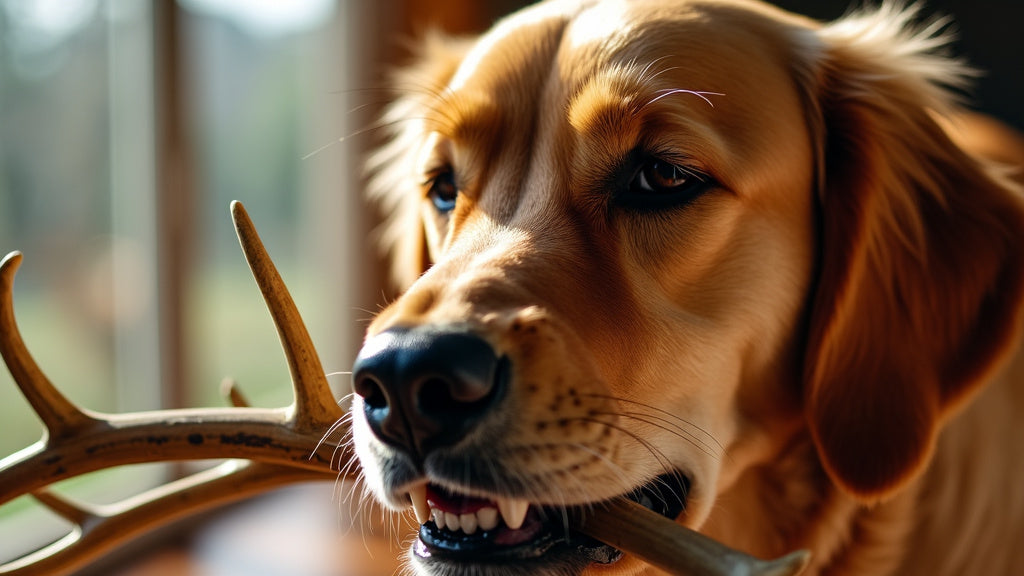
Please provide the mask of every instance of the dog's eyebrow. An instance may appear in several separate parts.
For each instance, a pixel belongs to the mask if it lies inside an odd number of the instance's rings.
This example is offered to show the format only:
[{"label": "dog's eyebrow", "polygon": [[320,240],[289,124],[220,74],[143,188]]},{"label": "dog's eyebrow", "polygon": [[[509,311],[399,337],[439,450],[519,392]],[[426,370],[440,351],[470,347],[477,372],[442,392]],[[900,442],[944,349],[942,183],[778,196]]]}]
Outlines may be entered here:
[{"label": "dog's eyebrow", "polygon": [[429,128],[457,142],[464,143],[469,142],[488,150],[491,144],[503,128],[504,120],[500,107],[487,95],[467,90],[450,91],[440,95],[427,112],[426,119]]},{"label": "dog's eyebrow", "polygon": [[641,84],[623,79],[621,75],[614,72],[595,75],[588,80],[570,101],[567,115],[570,125],[576,133],[587,138],[599,139],[607,146],[620,150],[632,148],[638,138],[641,126],[639,115],[643,104],[655,95],[645,96],[646,92]]},{"label": "dog's eyebrow", "polygon": [[575,133],[585,140],[601,143],[601,148],[614,154],[621,154],[634,148],[641,140],[651,118],[662,114],[667,110],[677,110],[681,107],[690,107],[692,102],[680,102],[679,98],[691,98],[697,105],[714,108],[713,98],[725,95],[719,92],[703,91],[674,87],[658,80],[662,72],[649,74],[653,63],[641,68],[636,62],[626,66],[617,67],[595,74],[586,81],[569,102],[567,115],[569,123]]},{"label": "dog's eyebrow", "polygon": [[589,133],[602,122],[608,123],[612,126],[621,126],[632,117],[640,116],[648,107],[665,99],[680,95],[694,97],[714,109],[713,97],[725,96],[720,92],[694,90],[685,88],[660,86],[655,80],[664,72],[674,68],[664,69],[654,74],[649,73],[651,68],[655,63],[651,62],[640,73],[632,72],[635,64],[622,68],[615,68],[596,75],[587,81],[572,100],[569,107],[569,118],[573,128],[582,133]]}]

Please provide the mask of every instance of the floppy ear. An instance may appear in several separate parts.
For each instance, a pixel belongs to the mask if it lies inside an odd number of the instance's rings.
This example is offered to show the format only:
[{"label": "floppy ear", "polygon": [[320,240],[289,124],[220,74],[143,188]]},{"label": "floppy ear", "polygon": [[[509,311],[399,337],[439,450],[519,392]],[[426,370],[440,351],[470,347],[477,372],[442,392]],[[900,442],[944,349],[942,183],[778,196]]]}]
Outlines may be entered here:
[{"label": "floppy ear", "polygon": [[438,100],[472,43],[471,39],[446,37],[438,33],[428,33],[420,44],[416,62],[395,74],[392,82],[396,97],[384,113],[381,124],[387,131],[387,140],[369,159],[367,164],[370,176],[368,187],[370,198],[378,203],[385,219],[378,231],[379,242],[389,260],[391,281],[397,290],[404,290],[431,265],[422,218],[423,195],[420,191],[421,182],[416,181],[418,155],[427,131],[424,120],[431,105]]},{"label": "floppy ear", "polygon": [[1020,195],[1013,185],[954,144],[934,119],[938,113],[951,112],[952,98],[941,85],[959,85],[965,72],[960,64],[930,52],[946,43],[931,30],[907,32],[912,13],[888,7],[873,13],[856,15],[816,31],[818,56],[804,80],[808,103],[813,107],[811,125],[818,138],[820,199],[818,283],[811,313],[804,386],[805,411],[822,463],[835,483],[863,501],[881,500],[913,478],[928,463],[942,423],[990,376],[1012,344],[1020,321],[1024,265],[1024,214]]}]

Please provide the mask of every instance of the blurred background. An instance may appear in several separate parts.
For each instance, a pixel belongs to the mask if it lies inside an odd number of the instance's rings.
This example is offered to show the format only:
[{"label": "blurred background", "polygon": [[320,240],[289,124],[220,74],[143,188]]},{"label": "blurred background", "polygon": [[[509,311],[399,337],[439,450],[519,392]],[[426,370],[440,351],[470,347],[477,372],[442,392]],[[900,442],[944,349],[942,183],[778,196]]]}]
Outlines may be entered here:
[{"label": "blurred background", "polygon": [[[239,250],[227,211],[230,200],[243,200],[305,318],[337,396],[347,394],[347,375],[366,322],[387,296],[371,234],[377,215],[361,199],[361,159],[377,136],[367,129],[388,97],[381,89],[387,71],[408,58],[407,41],[432,26],[456,33],[475,33],[526,2],[445,0],[0,0],[0,254],[19,249],[25,256],[15,287],[16,312],[25,341],[49,376],[71,399],[90,409],[118,412],[161,408],[224,405],[218,394],[220,379],[233,376],[257,407],[290,403],[289,379],[274,329]],[[337,538],[349,528],[331,485],[289,490],[158,535],[115,556],[87,573],[324,575],[391,574],[397,550],[377,537]],[[953,15],[960,36],[956,51],[986,73],[972,96],[978,107],[1024,130],[1024,37],[1016,29],[1024,15],[1024,4],[1013,0],[979,2],[927,1],[926,11]],[[22,497],[0,509],[0,562],[58,538],[68,526]],[[58,489],[96,502],[114,501],[180,474],[180,467],[145,466],[99,474],[62,484]],[[43,428],[5,371],[0,371],[0,458],[38,441]],[[849,2],[786,0],[777,4],[824,20],[843,15]]]}]

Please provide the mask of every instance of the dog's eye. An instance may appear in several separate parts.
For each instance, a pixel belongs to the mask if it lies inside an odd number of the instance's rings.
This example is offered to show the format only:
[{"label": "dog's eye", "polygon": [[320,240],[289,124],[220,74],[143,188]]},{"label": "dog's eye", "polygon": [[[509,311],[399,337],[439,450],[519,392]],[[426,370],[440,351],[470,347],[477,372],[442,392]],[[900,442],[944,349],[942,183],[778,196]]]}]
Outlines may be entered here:
[{"label": "dog's eye", "polygon": [[616,196],[616,201],[620,206],[636,209],[656,209],[669,208],[687,203],[712,185],[712,180],[702,173],[678,164],[655,157],[649,156],[634,164],[631,172],[627,172],[628,184]]},{"label": "dog's eye", "polygon": [[631,191],[644,194],[659,193],[671,193],[689,185],[695,180],[702,181],[702,179],[692,172],[676,165],[659,159],[652,159],[643,163],[630,184]]},{"label": "dog's eye", "polygon": [[458,187],[455,180],[454,172],[449,168],[444,168],[433,173],[429,178],[426,184],[429,188],[428,196],[436,209],[442,213],[447,213],[454,209],[458,194]]}]

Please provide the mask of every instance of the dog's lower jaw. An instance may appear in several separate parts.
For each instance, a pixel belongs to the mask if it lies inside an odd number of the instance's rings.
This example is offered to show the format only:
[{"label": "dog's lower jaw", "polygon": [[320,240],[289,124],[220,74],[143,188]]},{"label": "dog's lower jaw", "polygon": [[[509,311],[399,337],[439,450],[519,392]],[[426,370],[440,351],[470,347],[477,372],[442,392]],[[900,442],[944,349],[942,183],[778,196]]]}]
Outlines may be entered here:
[{"label": "dog's lower jaw", "polygon": [[[425,541],[425,533],[439,530],[432,526],[424,526],[410,548],[409,557],[417,573],[422,576],[464,576],[468,575],[491,576],[578,576],[597,559],[601,563],[613,563],[621,556],[619,552],[594,540],[590,546],[584,543],[587,538],[577,534],[563,534],[545,533],[543,541],[527,543],[527,547],[536,553],[536,557],[506,558],[499,554],[492,557],[481,555],[462,557],[435,553]],[[599,556],[602,550],[607,550],[605,558],[595,557],[595,550]]]},{"label": "dog's lower jaw", "polygon": [[568,555],[560,558],[546,558],[543,562],[533,561],[508,562],[500,564],[446,561],[422,556],[418,553],[415,545],[409,552],[412,566],[418,576],[579,576],[589,565],[588,561]]},{"label": "dog's lower jaw", "polygon": [[[531,505],[524,519],[512,520],[514,528],[504,521],[508,517],[504,505],[498,520],[479,528],[472,520],[476,514],[494,506],[494,502],[449,492],[432,485],[425,488],[433,513],[422,525],[410,551],[410,558],[418,573],[431,576],[477,574],[484,576],[510,576],[518,574],[563,575],[579,576],[588,566],[617,564],[623,555],[619,550],[574,530],[574,525],[584,519],[590,508],[601,503],[592,503],[570,507]],[[656,478],[628,493],[629,498],[662,515],[674,519],[684,511],[690,481],[676,472]],[[471,520],[470,527],[447,526],[444,517],[457,519],[459,513]]]}]

